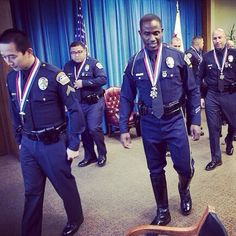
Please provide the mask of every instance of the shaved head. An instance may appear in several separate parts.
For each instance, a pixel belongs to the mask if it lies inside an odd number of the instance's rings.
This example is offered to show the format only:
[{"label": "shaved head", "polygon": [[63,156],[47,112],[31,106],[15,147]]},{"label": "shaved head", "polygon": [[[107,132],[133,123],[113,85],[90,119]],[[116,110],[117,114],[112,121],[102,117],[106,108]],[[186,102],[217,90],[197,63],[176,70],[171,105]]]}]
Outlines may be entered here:
[{"label": "shaved head", "polygon": [[212,41],[214,45],[215,48],[218,49],[223,49],[225,47],[226,43],[226,35],[223,29],[219,28],[215,30],[214,30],[212,34]]}]

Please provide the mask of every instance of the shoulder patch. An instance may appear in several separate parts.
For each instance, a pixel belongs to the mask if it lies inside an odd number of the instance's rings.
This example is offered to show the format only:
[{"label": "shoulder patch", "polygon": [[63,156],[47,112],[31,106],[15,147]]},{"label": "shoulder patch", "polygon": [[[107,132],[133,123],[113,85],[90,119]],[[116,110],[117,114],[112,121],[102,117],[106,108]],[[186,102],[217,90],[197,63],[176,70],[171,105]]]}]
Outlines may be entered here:
[{"label": "shoulder patch", "polygon": [[187,55],[190,60],[192,56],[192,54],[190,52],[185,55]]},{"label": "shoulder patch", "polygon": [[103,69],[103,68],[102,64],[98,62],[97,64],[96,62],[96,67],[99,69]]},{"label": "shoulder patch", "polygon": [[67,75],[63,72],[59,72],[57,75],[56,79],[57,81],[58,82],[63,85],[65,85],[70,82],[70,80]]},{"label": "shoulder patch", "polygon": [[185,53],[184,58],[184,60],[189,67],[193,67],[192,66],[191,62],[189,58]]}]

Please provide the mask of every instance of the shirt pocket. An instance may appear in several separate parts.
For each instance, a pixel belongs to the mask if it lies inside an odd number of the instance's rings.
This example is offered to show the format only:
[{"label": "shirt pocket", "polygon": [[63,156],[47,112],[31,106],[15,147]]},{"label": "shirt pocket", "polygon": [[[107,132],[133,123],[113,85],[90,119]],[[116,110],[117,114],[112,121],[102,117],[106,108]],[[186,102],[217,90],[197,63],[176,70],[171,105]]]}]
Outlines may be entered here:
[{"label": "shirt pocket", "polygon": [[140,92],[147,90],[149,87],[150,89],[151,83],[149,79],[145,74],[141,73],[138,73],[134,75],[134,79],[136,86]]}]

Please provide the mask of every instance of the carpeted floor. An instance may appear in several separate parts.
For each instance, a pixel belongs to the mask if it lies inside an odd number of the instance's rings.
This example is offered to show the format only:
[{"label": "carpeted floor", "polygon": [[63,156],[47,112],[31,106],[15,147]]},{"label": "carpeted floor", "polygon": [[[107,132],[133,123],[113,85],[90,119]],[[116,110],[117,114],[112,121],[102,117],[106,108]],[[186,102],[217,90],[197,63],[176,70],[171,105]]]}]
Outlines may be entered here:
[{"label": "carpeted floor", "polygon": [[[106,137],[106,141],[108,152],[108,161],[106,167],[100,168],[93,164],[87,167],[79,168],[75,165],[83,158],[83,149],[81,148],[80,157],[73,162],[72,169],[77,181],[78,188],[81,196],[85,219],[76,236],[122,236],[127,229],[138,224],[145,224],[150,223],[155,215],[155,204],[145,160],[141,139],[135,136],[135,131],[132,130],[133,134],[132,145],[132,149],[123,149],[118,141],[119,135],[115,134],[111,137]],[[214,206],[219,217],[224,224],[230,236],[236,236],[236,171],[236,153],[232,156],[227,156],[224,151],[225,145],[221,144],[223,156],[223,165],[208,173],[203,169],[210,159],[210,155],[207,130],[203,116],[203,124],[205,134],[198,143],[191,141],[192,153],[195,160],[195,175],[191,186],[191,190],[193,201],[193,210],[192,214],[186,217],[182,216],[179,211],[179,197],[177,189],[178,178],[176,173],[173,169],[170,157],[168,157],[168,163],[166,170],[168,184],[169,202],[172,219],[170,226],[188,226],[196,222],[204,210],[207,204]],[[13,157],[10,156],[0,157],[0,236],[16,236],[20,235],[20,222],[23,209],[24,193],[20,165],[18,161]],[[43,232],[42,236],[59,236],[63,227],[66,222],[66,217],[61,200],[56,193],[50,183],[47,183],[44,206]],[[227,127],[223,127],[224,135]]]}]

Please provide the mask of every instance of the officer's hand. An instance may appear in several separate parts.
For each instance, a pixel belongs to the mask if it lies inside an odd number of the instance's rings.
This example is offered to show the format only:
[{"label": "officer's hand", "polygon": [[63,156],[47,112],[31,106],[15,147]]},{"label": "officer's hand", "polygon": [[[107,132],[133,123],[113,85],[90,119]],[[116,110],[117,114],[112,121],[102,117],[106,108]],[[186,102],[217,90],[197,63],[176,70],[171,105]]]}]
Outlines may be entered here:
[{"label": "officer's hand", "polygon": [[122,133],[120,137],[120,140],[124,148],[130,148],[131,142],[131,138],[129,133]]},{"label": "officer's hand", "polygon": [[68,148],[67,149],[67,160],[72,160],[77,157],[79,156],[79,149],[78,151],[74,151]]},{"label": "officer's hand", "polygon": [[190,129],[191,133],[192,139],[193,140],[195,141],[200,139],[200,136],[201,130],[200,126],[196,125],[191,125]]},{"label": "officer's hand", "polygon": [[21,148],[21,145],[18,146],[20,151]]},{"label": "officer's hand", "polygon": [[201,100],[201,108],[205,108],[205,101],[202,97]]},{"label": "officer's hand", "polygon": [[82,80],[76,80],[74,83],[74,88],[78,89],[83,87],[82,82]]}]

